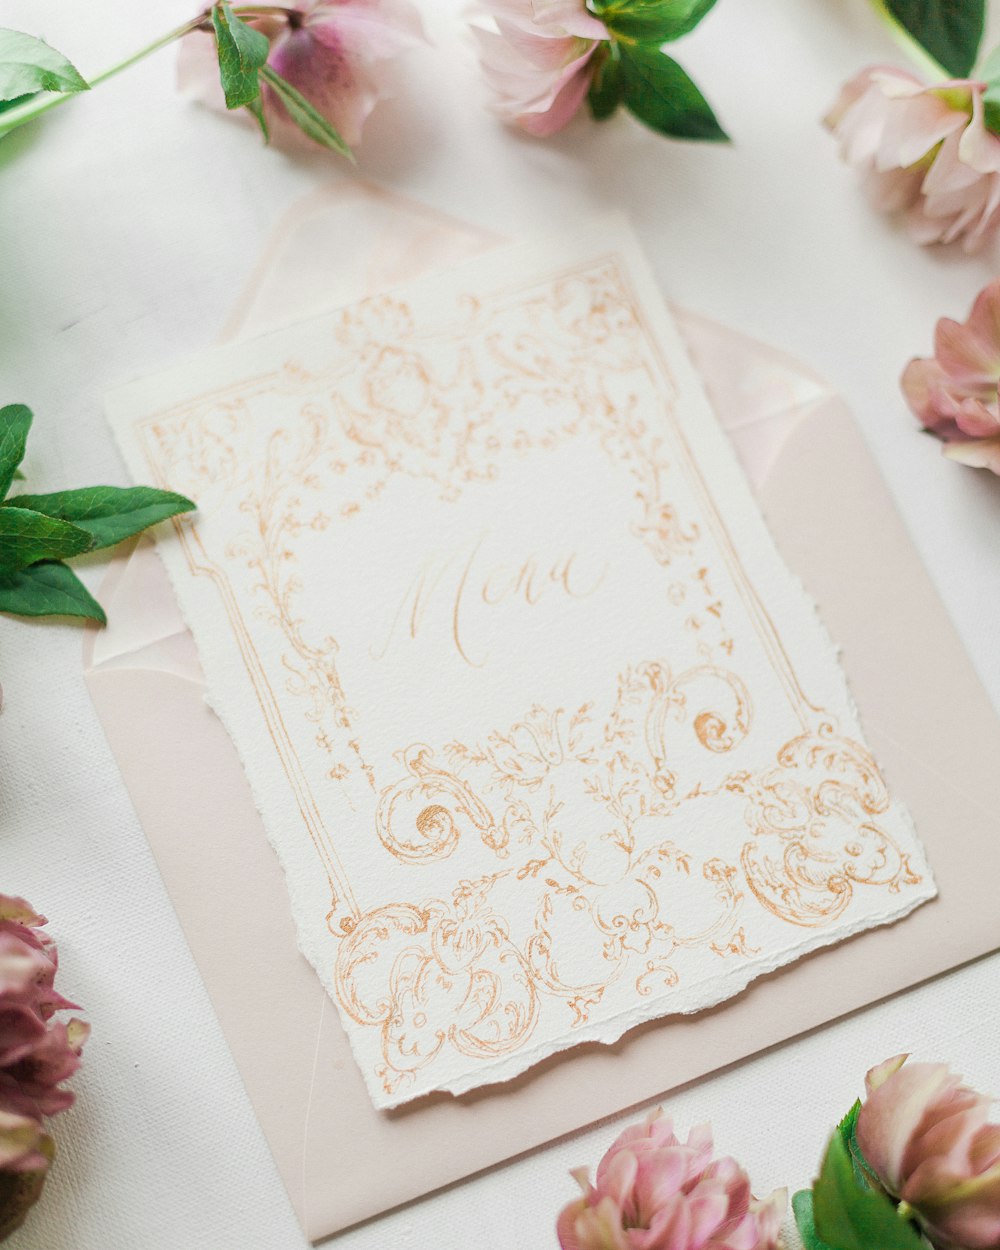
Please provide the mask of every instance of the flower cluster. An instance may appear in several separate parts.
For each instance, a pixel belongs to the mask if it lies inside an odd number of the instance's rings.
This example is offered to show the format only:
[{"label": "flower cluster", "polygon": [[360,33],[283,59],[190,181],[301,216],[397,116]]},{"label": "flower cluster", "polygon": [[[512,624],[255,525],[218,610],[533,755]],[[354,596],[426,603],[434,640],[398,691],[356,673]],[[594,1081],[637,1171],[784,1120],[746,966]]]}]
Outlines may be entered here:
[{"label": "flower cluster", "polygon": [[22,899],[0,894],[0,1238],[19,1226],[39,1191],[53,1153],[52,1143],[44,1129],[44,1119],[70,1107],[75,1096],[61,1085],[79,1066],[81,1048],[90,1029],[75,1017],[67,1022],[54,1019],[56,1013],[75,1007],[53,987],[58,963],[55,943],[41,928],[47,922]]},{"label": "flower cluster", "polygon": [[842,158],[866,173],[876,206],[884,211],[902,213],[913,237],[922,244],[963,241],[966,250],[973,251],[995,234],[1000,223],[1000,138],[987,128],[985,110],[986,82],[967,79],[950,80],[927,86],[915,75],[897,68],[876,66],[865,69],[846,85],[825,123],[839,141]]},{"label": "flower cluster", "polygon": [[479,0],[479,20],[472,25],[484,74],[494,93],[497,114],[534,136],[548,136],[564,128],[586,102],[596,120],[609,118],[621,105],[652,130],[675,138],[713,140],[727,139],[706,99],[678,63],[665,53],[662,47],[692,30],[713,6],[715,0],[688,0],[684,3],[640,0],[527,0]]},{"label": "flower cluster", "polygon": [[[262,74],[254,110],[268,137],[281,146],[295,147],[317,142],[344,152],[359,143],[364,124],[385,89],[385,70],[391,61],[423,38],[419,15],[409,0],[303,0],[293,8],[273,7],[258,17],[248,15],[242,25],[260,38]],[[220,83],[220,48],[218,28],[210,25],[189,34],[182,42],[178,65],[178,84],[187,96],[220,109],[235,107],[226,88],[226,70]]]},{"label": "flower cluster", "polygon": [[556,1228],[562,1250],[774,1250],[786,1204],[785,1190],[777,1191],[764,1201],[753,1199],[747,1174],[731,1157],[713,1158],[712,1136],[708,1125],[693,1129],[684,1144],[674,1134],[671,1122],[657,1110],[642,1124],[625,1129],[601,1160],[593,1185],[583,1169],[575,1174],[584,1195],[562,1209]]},{"label": "flower cluster", "polygon": [[987,468],[1000,475],[1000,403],[997,398],[1000,381],[1000,279],[989,284],[978,296],[964,325],[948,318],[940,318],[935,331],[935,356],[911,361],[903,373],[902,386],[909,405],[926,430],[942,440],[946,457],[966,465]]},{"label": "flower cluster", "polygon": [[943,1064],[922,1063],[906,1064],[907,1055],[899,1055],[871,1069],[866,1078],[866,1099],[856,1118],[856,1139],[864,1158],[887,1193],[913,1213],[933,1246],[971,1250],[995,1250],[1000,1244],[1000,1125],[988,1123],[991,1099],[967,1087]]},{"label": "flower cluster", "polygon": [[577,0],[551,0],[548,4],[532,5],[521,0],[491,0],[485,12],[494,19],[491,27],[473,25],[473,33],[479,44],[483,73],[495,93],[497,114],[535,136],[547,136],[563,128],[585,102],[595,70],[595,54],[610,37],[608,29]]}]

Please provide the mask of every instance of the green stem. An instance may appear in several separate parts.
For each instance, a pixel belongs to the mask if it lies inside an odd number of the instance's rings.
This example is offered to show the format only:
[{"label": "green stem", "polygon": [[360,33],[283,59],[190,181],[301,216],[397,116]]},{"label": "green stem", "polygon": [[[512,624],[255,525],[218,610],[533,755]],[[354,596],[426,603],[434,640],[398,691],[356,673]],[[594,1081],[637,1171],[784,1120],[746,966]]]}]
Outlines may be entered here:
[{"label": "green stem", "polygon": [[[89,80],[88,87],[94,87],[109,79],[159,50],[198,29],[210,20],[211,10],[208,9],[112,66],[97,74]],[[80,93],[51,93],[45,92],[35,96],[21,104],[0,113],[0,137],[73,98]],[[234,14],[243,17],[282,16],[287,17],[291,11],[286,7],[274,5],[244,5],[233,7]]]},{"label": "green stem", "polygon": [[932,82],[952,79],[953,76],[922,47],[888,9],[885,0],[872,0],[873,7],[895,40]]}]

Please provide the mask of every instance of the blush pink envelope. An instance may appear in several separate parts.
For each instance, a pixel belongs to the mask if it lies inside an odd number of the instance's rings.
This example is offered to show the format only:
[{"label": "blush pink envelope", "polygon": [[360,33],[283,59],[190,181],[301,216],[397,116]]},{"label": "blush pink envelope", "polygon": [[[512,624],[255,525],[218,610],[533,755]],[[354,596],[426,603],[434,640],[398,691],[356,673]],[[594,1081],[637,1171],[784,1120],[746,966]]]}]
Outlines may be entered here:
[{"label": "blush pink envelope", "polygon": [[[457,1098],[437,1095],[387,1114],[373,1108],[330,999],[297,947],[284,883],[231,742],[207,704],[195,647],[149,540],[113,560],[101,592],[111,625],[85,638],[86,680],[197,964],[303,1227],[313,1240],[626,1108],[1000,946],[994,887],[1000,872],[1000,771],[983,768],[981,761],[1000,758],[1000,724],[910,543],[862,439],[841,402],[810,371],[782,354],[681,310],[674,311],[720,420],[730,435],[785,558],[817,601],[831,634],[838,641],[867,736],[893,790],[910,806],[936,876],[940,896],[895,926],[868,932],[757,981],[738,998],[694,1017],[677,1017],[644,1025],[613,1046],[587,1045],[554,1057],[514,1081]],[[244,332],[348,300],[488,247],[496,240],[408,203],[357,186],[313,194],[283,222],[227,332]]]}]

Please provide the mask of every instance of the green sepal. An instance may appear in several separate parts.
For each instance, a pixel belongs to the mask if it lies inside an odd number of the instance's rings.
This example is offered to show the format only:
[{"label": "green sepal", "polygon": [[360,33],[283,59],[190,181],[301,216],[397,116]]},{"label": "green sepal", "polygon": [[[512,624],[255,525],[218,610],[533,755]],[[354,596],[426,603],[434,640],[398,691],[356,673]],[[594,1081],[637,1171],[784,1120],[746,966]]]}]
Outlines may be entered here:
[{"label": "green sepal", "polygon": [[265,144],[270,144],[270,134],[268,125],[261,98],[259,94],[255,99],[247,103],[246,109],[256,121],[261,131]]},{"label": "green sepal", "polygon": [[898,1213],[896,1205],[887,1195],[870,1188],[857,1178],[851,1152],[840,1131],[832,1136],[812,1192],[812,1203],[815,1231],[819,1238],[834,1250],[922,1250],[926,1250],[925,1243],[916,1228]]},{"label": "green sepal", "polygon": [[604,55],[598,60],[588,93],[588,103],[592,116],[597,120],[605,120],[616,111],[621,101],[622,90],[619,52],[616,44],[611,43],[603,46]]},{"label": "green sepal", "polygon": [[227,107],[233,109],[249,105],[260,96],[260,88],[258,75],[267,60],[271,46],[266,36],[243,21],[233,13],[229,4],[223,1],[212,6],[211,14],[216,40],[221,82]]},{"label": "green sepal", "polygon": [[24,457],[27,439],[33,419],[31,410],[24,404],[11,404],[0,408],[0,501],[5,497]]},{"label": "green sepal", "polygon": [[41,560],[59,560],[81,554],[94,546],[93,535],[73,524],[26,508],[16,507],[6,503],[0,509],[0,577],[6,577]]},{"label": "green sepal", "polygon": [[91,536],[94,549],[109,547],[175,515],[193,510],[196,506],[191,500],[179,494],[145,486],[129,487],[96,486],[59,492],[12,496],[0,508],[0,518],[5,508],[29,509],[37,513],[71,523]]},{"label": "green sepal", "polygon": [[41,91],[66,94],[89,90],[89,85],[67,58],[42,40],[22,32],[0,28],[0,100],[12,102]]},{"label": "green sepal", "polygon": [[992,133],[1000,135],[1000,46],[992,51],[984,62],[978,74],[979,78],[986,83],[986,90],[983,97],[984,111],[984,124]]},{"label": "green sepal", "polygon": [[271,67],[265,65],[260,72],[261,77],[270,85],[293,121],[306,136],[321,145],[335,151],[353,161],[354,157],[350,148],[332,125],[314,106]]},{"label": "green sepal", "polygon": [[102,624],[107,623],[104,611],[69,567],[61,562],[40,562],[20,571],[11,578],[0,583],[0,612],[33,617],[56,615],[92,619]]},{"label": "green sepal", "polygon": [[950,75],[956,78],[965,78],[970,75],[977,57],[985,22],[985,0],[875,0],[876,7],[884,10],[897,23]]},{"label": "green sepal", "polygon": [[652,44],[658,46],[681,37],[695,28],[714,5],[716,0],[602,0],[598,0],[591,9],[616,38]]},{"label": "green sepal", "polygon": [[678,63],[655,48],[641,44],[620,46],[621,80],[623,101],[631,113],[651,129],[671,137],[691,140],[728,141],[728,137],[701,91]]}]

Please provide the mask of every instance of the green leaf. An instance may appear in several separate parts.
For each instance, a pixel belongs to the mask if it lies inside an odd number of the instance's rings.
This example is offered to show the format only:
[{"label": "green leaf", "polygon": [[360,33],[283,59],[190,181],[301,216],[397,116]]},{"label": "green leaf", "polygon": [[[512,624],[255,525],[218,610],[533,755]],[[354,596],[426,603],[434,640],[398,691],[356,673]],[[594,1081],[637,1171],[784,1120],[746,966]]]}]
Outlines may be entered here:
[{"label": "green leaf", "polygon": [[308,138],[353,160],[353,152],[336,130],[310,102],[269,66],[265,66],[261,71],[261,76],[272,88],[293,121]]},{"label": "green leaf", "polygon": [[91,536],[94,549],[108,547],[168,518],[194,509],[197,505],[182,495],[145,486],[123,488],[108,486],[96,486],[44,494],[29,494],[11,497],[0,508],[0,520],[6,507],[31,510],[36,513],[70,522]]},{"label": "green leaf", "polygon": [[27,437],[33,420],[31,409],[22,404],[11,404],[0,409],[0,501],[6,496],[12,482],[25,453]]},{"label": "green leaf", "polygon": [[715,0],[607,0],[602,4],[596,4],[593,11],[615,36],[626,41],[636,41],[659,45],[679,38],[695,28],[714,5]]},{"label": "green leaf", "polygon": [[12,109],[34,98],[34,97],[40,93],[35,92],[17,96],[8,100],[0,100],[0,114],[10,109]]},{"label": "green leaf", "polygon": [[796,1193],[792,1199],[792,1207],[797,1228],[805,1250],[833,1250],[830,1246],[820,1238],[816,1231],[815,1226],[813,1208],[813,1196],[811,1190],[804,1190]]},{"label": "green leaf", "polygon": [[865,1187],[857,1181],[850,1151],[841,1133],[836,1131],[831,1139],[812,1196],[816,1234],[834,1250],[922,1250],[926,1250],[923,1239],[913,1225],[899,1215],[896,1206],[887,1195]]},{"label": "green leaf", "polygon": [[233,109],[248,105],[259,97],[260,89],[258,73],[265,64],[270,50],[269,42],[266,36],[234,15],[229,4],[224,2],[213,5],[211,12],[216,39],[221,81],[227,107]]},{"label": "green leaf", "polygon": [[259,94],[258,97],[246,105],[247,110],[254,118],[257,122],[261,130],[265,144],[270,144],[270,134],[268,125]]},{"label": "green leaf", "polygon": [[0,577],[7,576],[40,560],[49,559],[62,559],[83,553],[94,545],[94,537],[85,530],[63,520],[55,519],[34,511],[5,504],[0,509]]},{"label": "green leaf", "polygon": [[10,101],[40,91],[71,93],[89,89],[87,83],[68,59],[42,40],[21,32],[0,28],[0,100]]},{"label": "green leaf", "polygon": [[93,619],[105,625],[106,618],[103,610],[68,566],[58,562],[41,562],[22,570],[11,579],[0,584],[0,611],[25,616],[63,615]]},{"label": "green leaf", "polygon": [[984,95],[984,122],[987,128],[995,134],[1000,134],[1000,46],[986,58],[977,76],[988,84]]},{"label": "green leaf", "polygon": [[624,102],[633,115],[653,130],[672,137],[696,140],[725,141],[729,138],[719,124],[709,104],[693,81],[676,61],[649,45],[637,44],[620,46],[622,95]]},{"label": "green leaf", "polygon": [[621,84],[620,61],[617,45],[613,44],[607,45],[606,54],[599,60],[588,93],[588,103],[593,117],[597,120],[603,120],[609,117],[616,111],[621,99]]},{"label": "green leaf", "polygon": [[957,78],[968,77],[975,63],[983,33],[985,16],[985,0],[879,0],[891,17],[905,29],[947,73]]}]

